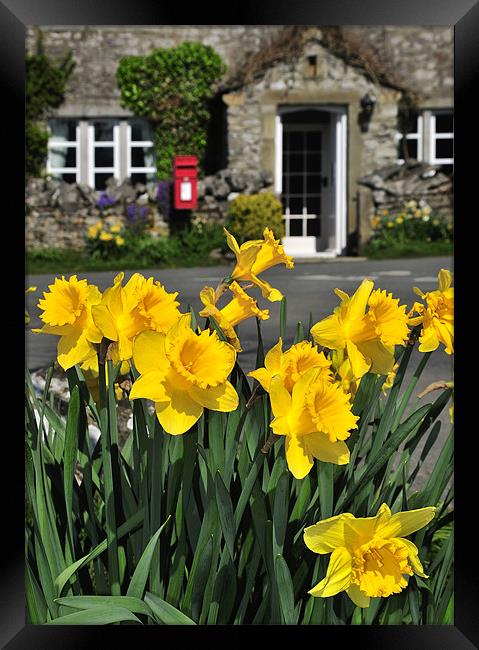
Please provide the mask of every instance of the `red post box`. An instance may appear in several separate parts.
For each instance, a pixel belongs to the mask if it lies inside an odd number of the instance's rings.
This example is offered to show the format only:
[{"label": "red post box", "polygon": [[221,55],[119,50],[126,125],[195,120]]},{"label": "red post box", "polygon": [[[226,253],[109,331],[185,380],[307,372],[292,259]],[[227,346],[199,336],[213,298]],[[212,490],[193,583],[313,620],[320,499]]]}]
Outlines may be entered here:
[{"label": "red post box", "polygon": [[180,210],[184,209],[189,210],[197,208],[197,170],[198,160],[196,156],[175,156],[174,161],[174,208]]}]

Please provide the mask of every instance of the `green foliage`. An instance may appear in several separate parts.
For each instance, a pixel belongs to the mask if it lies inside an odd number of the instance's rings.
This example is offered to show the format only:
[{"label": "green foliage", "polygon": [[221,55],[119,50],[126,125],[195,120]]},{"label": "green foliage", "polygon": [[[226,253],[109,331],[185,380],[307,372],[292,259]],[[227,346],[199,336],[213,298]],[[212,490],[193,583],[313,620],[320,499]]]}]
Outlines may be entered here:
[{"label": "green foliage", "polygon": [[229,207],[229,215],[227,223],[227,228],[237,239],[240,244],[249,239],[262,239],[264,228],[269,227],[273,232],[276,238],[284,237],[285,231],[282,205],[280,201],[273,193],[267,192],[262,193],[249,195],[239,195],[230,202]]},{"label": "green foliage", "polygon": [[75,65],[72,58],[72,53],[68,52],[61,61],[55,62],[42,52],[40,44],[38,53],[26,56],[26,104],[25,108],[26,120],[26,178],[40,176],[47,153],[48,133],[38,122],[46,120],[52,113],[63,102],[66,83]]},{"label": "green foliage", "polygon": [[[122,234],[126,242],[120,247],[111,242],[102,242],[101,249],[106,250],[105,244],[110,244],[114,254],[95,255],[82,251],[70,251],[58,248],[36,249],[27,251],[27,269],[29,274],[40,273],[57,273],[117,269],[165,268],[191,266],[207,266],[218,263],[208,255],[214,249],[222,248],[224,241],[222,226],[212,223],[193,223],[191,230],[173,235],[155,238],[151,237],[147,231],[134,236],[128,228]],[[92,242],[93,247],[100,245]]]},{"label": "green foliage", "polygon": [[174,155],[197,155],[201,164],[206,148],[206,136],[208,122],[210,118],[209,101],[214,96],[214,85],[226,71],[226,66],[212,47],[198,43],[186,42],[175,48],[164,48],[155,50],[147,56],[128,56],[121,59],[117,71],[117,79],[121,94],[121,102],[124,107],[130,109],[137,115],[149,119],[155,130],[155,143],[157,154],[158,179],[170,179],[172,174],[172,161]]},{"label": "green foliage", "polygon": [[451,220],[441,215],[434,215],[430,207],[425,201],[413,201],[405,203],[403,209],[393,212],[385,210],[375,215],[371,221],[373,232],[364,249],[365,254],[377,257],[398,257],[404,255],[419,255],[452,253],[453,227]]},{"label": "green foliage", "polygon": [[[452,429],[429,478],[419,489],[413,481],[434,446],[427,443],[419,459],[413,451],[424,437],[437,435],[440,415],[452,393],[445,389],[434,402],[407,409],[413,383],[403,389],[413,347],[399,351],[397,376],[387,396],[382,395],[384,377],[369,373],[362,378],[352,409],[360,418],[360,427],[347,442],[352,454],[350,464],[337,467],[320,462],[303,480],[296,480],[286,468],[282,435],[266,455],[261,450],[270,432],[271,413],[267,395],[253,393],[242,370],[237,364],[230,378],[240,397],[239,409],[230,413],[208,412],[184,436],[167,435],[143,399],[132,401],[133,431],[119,450],[113,380],[106,390],[104,370],[101,374],[100,407],[97,411],[79,369],[71,368],[67,374],[72,395],[65,423],[49,402],[49,373],[43,394],[38,396],[26,372],[26,454],[25,477],[29,516],[25,526],[27,623],[78,624],[111,624],[125,620],[135,624],[453,624],[453,539],[452,521],[453,486],[449,486],[453,468]],[[309,597],[307,591],[324,577],[328,558],[314,554],[303,544],[303,528],[339,512],[353,512],[357,517],[372,516],[384,501],[393,512],[437,505],[437,515],[428,526],[412,536],[428,578],[411,577],[405,590],[390,597],[372,599],[369,609],[357,609],[344,592],[327,599]],[[87,433],[87,414],[102,431],[96,447],[90,450]],[[423,356],[413,377],[417,381],[429,357]],[[75,466],[81,471],[81,483],[72,476]],[[282,326],[286,328],[286,305],[284,301]],[[113,377],[116,371],[109,361],[108,374]],[[133,367],[131,381],[138,376]]]}]

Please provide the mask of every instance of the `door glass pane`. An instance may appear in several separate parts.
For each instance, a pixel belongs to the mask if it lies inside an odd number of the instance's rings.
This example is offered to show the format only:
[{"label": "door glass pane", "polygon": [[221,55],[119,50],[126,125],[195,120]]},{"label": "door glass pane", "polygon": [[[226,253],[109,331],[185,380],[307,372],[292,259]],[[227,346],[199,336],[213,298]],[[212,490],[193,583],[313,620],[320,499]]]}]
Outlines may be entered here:
[{"label": "door glass pane", "polygon": [[308,196],[306,199],[306,203],[308,214],[321,214],[321,196]]},{"label": "door glass pane", "polygon": [[95,147],[94,152],[94,161],[95,167],[113,167],[114,161],[113,148],[109,147]]},{"label": "door glass pane", "polygon": [[304,155],[301,153],[297,154],[289,154],[289,172],[304,172]]},{"label": "door glass pane", "polygon": [[322,219],[319,218],[315,219],[308,219],[307,224],[307,235],[310,236],[320,237],[321,235],[321,220]]},{"label": "door glass pane", "polygon": [[290,236],[302,236],[303,232],[302,231],[302,219],[291,219],[290,222]]},{"label": "door glass pane", "polygon": [[294,197],[289,197],[289,204],[290,212],[293,214],[302,214],[303,203],[303,199],[302,198]]},{"label": "door glass pane", "polygon": [[322,189],[322,176],[319,174],[312,175],[308,175],[306,178],[306,190],[308,194],[314,194],[321,193]]},{"label": "door glass pane", "polygon": [[289,181],[289,193],[294,194],[302,194],[304,190],[303,188],[304,180],[303,175],[291,175]]},{"label": "door glass pane", "polygon": [[314,131],[306,133],[306,146],[309,151],[313,150],[320,151],[321,149],[322,138],[322,134],[319,130],[315,132]]},{"label": "door glass pane", "polygon": [[308,172],[319,173],[321,172],[321,153],[308,153],[306,159],[306,168]]},{"label": "door glass pane", "polygon": [[296,151],[302,151],[304,148],[304,132],[290,132],[289,137],[290,135],[289,150],[291,151],[295,150]]}]

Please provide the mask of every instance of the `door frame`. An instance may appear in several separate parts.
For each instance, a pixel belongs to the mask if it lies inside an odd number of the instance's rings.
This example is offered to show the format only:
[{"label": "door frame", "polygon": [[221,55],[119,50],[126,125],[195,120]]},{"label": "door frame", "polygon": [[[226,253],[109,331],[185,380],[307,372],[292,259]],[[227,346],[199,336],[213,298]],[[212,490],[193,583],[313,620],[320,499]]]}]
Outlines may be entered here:
[{"label": "door frame", "polygon": [[[275,192],[280,196],[282,192],[282,157],[283,125],[282,116],[289,113],[312,110],[330,113],[330,168],[331,186],[329,205],[329,211],[325,218],[335,221],[334,226],[327,229],[330,234],[330,245],[324,251],[317,251],[316,246],[312,247],[310,242],[305,237],[304,256],[316,256],[333,257],[342,253],[346,247],[347,235],[347,145],[348,132],[347,111],[348,107],[344,105],[322,104],[298,104],[277,106],[275,121],[275,167],[274,182]],[[301,241],[302,237],[289,238],[285,243],[299,257],[303,252],[299,242],[292,242],[293,238]]]}]

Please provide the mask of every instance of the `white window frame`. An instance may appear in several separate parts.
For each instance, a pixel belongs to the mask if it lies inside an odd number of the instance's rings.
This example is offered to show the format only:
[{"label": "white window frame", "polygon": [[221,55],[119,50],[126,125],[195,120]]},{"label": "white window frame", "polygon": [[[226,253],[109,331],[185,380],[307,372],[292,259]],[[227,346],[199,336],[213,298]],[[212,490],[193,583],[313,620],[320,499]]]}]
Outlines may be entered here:
[{"label": "white window frame", "polygon": [[[75,174],[75,178],[77,183],[81,182],[80,175],[80,124],[78,120],[71,119],[77,122],[75,135],[76,137],[76,141],[65,141],[56,139],[54,135],[48,140],[47,149],[48,154],[46,168],[47,174]],[[76,151],[76,163],[75,167],[52,167],[50,155],[50,150],[56,147],[61,148],[74,148]]]},{"label": "white window frame", "polygon": [[[417,117],[416,128],[415,132],[408,133],[404,135],[398,131],[395,136],[398,145],[404,136],[408,140],[417,140],[417,160],[419,161],[423,159],[424,139],[424,124],[423,115],[419,114]],[[405,164],[405,159],[403,158],[397,158],[397,164]]]},{"label": "white window frame", "polygon": [[[100,118],[97,120],[92,120],[92,123],[88,125],[88,185],[95,190],[95,174],[100,173],[110,173],[116,180],[120,181],[120,126],[119,122],[113,124],[113,140],[109,141],[95,141],[95,132],[94,121],[101,121],[109,118]],[[95,148],[113,148],[113,166],[103,167],[96,167],[94,163],[95,159]]]},{"label": "white window frame", "polygon": [[140,140],[138,141],[132,140],[132,125],[127,122],[126,129],[126,155],[127,159],[126,172],[128,178],[131,178],[132,174],[142,173],[151,174],[156,172],[156,166],[150,166],[136,167],[132,166],[132,148],[154,147],[154,142],[151,140]]}]

